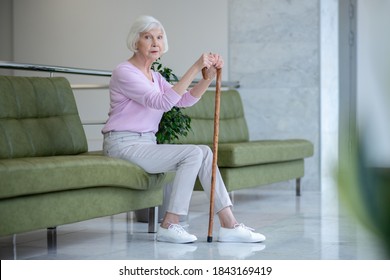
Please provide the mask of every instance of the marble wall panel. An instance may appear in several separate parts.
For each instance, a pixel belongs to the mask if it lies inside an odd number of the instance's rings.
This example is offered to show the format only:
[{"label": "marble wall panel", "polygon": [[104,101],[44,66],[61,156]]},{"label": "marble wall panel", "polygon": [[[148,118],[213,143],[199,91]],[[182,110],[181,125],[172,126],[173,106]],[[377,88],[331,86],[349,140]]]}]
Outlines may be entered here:
[{"label": "marble wall panel", "polygon": [[231,80],[239,80],[241,85],[239,90],[242,96],[251,139],[271,139],[304,138],[313,142],[315,146],[315,156],[306,161],[304,188],[316,190],[320,189],[320,162],[319,158],[320,138],[320,48],[319,0],[249,0],[243,1],[229,0],[229,75]]}]

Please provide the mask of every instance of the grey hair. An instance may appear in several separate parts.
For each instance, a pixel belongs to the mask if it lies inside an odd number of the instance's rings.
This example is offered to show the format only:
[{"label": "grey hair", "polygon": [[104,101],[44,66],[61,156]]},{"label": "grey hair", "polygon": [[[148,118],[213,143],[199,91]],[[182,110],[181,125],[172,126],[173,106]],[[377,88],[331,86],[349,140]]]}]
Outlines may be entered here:
[{"label": "grey hair", "polygon": [[158,20],[151,16],[139,16],[135,21],[131,27],[127,38],[127,46],[131,52],[137,52],[137,47],[136,45],[140,37],[140,33],[149,31],[150,30],[154,28],[158,28],[162,30],[163,34],[164,49],[163,53],[166,53],[168,50],[168,45],[167,36],[164,28],[162,25]]}]

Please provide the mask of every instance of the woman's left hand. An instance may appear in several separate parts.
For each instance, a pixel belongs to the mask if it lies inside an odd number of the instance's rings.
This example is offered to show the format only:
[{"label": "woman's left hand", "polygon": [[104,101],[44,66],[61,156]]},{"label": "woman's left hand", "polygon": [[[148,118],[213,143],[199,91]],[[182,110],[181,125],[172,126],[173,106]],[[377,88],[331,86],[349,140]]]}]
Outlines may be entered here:
[{"label": "woman's left hand", "polygon": [[216,69],[220,69],[223,68],[224,62],[222,58],[219,54],[214,54],[210,53],[211,59],[213,61],[213,65]]},{"label": "woman's left hand", "polygon": [[204,70],[206,75],[207,79],[210,80],[214,79],[216,75],[217,69],[221,69],[223,67],[224,63],[224,62],[222,58],[219,54],[214,54],[210,53],[209,56],[209,58],[212,62],[212,66]]}]

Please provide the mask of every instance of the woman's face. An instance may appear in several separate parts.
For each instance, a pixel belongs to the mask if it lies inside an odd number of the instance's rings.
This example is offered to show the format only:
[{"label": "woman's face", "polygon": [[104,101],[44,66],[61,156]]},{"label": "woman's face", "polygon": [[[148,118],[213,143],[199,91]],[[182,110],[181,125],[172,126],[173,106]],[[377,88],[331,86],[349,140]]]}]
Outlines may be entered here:
[{"label": "woman's face", "polygon": [[164,35],[161,29],[157,28],[144,32],[140,33],[140,37],[136,45],[137,46],[138,54],[143,56],[147,58],[148,59],[153,59],[153,61],[157,59],[163,54],[164,50]]}]

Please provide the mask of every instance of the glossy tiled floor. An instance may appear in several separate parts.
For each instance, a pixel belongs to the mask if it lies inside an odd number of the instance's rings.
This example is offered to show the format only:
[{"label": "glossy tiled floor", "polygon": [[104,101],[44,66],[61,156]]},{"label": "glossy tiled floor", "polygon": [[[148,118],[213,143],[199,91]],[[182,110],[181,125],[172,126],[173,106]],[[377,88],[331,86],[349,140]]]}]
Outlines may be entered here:
[{"label": "glossy tiled floor", "polygon": [[[238,220],[266,235],[267,239],[264,243],[254,244],[225,244],[216,242],[206,243],[208,219],[208,202],[203,192],[195,192],[191,204],[191,212],[188,218],[190,232],[198,236],[197,243],[180,245],[155,242],[155,234],[147,234],[147,224],[136,222],[133,213],[113,216],[62,226],[57,229],[57,249],[48,250],[45,230],[0,238],[0,256],[1,260],[12,259],[58,259],[73,260],[90,259],[94,260],[150,259],[264,259],[272,260],[311,259],[317,260],[322,259],[382,259],[386,258],[378,240],[354,221],[342,208],[333,187],[324,188],[323,193],[303,190],[302,197],[295,197],[293,182],[247,190],[239,191],[234,194],[234,211]],[[215,220],[213,239],[217,240],[218,220]]]}]

